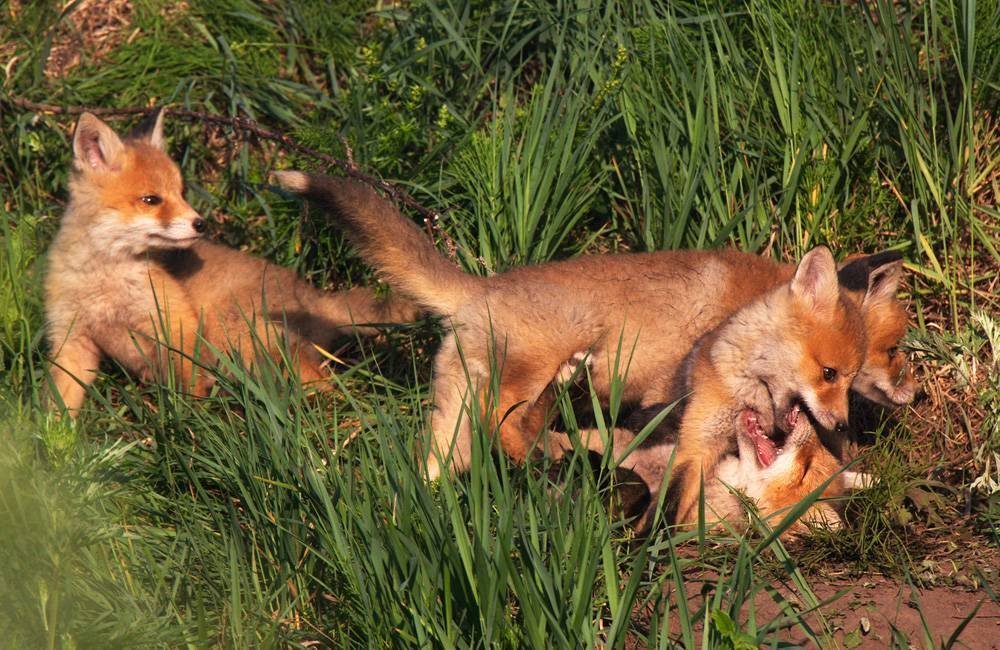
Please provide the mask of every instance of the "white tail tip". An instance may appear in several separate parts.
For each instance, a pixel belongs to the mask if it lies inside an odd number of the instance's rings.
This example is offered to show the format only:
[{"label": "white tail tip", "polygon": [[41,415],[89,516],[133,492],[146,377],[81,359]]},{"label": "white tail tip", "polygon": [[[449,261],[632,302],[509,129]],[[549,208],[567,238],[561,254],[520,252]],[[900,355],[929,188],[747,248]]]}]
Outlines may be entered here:
[{"label": "white tail tip", "polygon": [[300,193],[306,191],[309,185],[309,178],[306,173],[298,171],[287,170],[285,171],[273,171],[270,176],[273,182],[288,190]]}]

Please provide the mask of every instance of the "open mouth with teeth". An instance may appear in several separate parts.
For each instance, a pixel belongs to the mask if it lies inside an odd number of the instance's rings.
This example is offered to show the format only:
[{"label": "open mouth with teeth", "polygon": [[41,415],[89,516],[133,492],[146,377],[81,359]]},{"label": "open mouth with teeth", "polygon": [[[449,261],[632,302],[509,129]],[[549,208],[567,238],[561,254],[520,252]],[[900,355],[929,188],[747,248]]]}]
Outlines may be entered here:
[{"label": "open mouth with teeth", "polygon": [[788,436],[787,431],[792,431],[797,423],[801,410],[799,404],[794,404],[788,411],[784,418],[785,430],[777,426],[770,432],[766,432],[760,423],[757,412],[751,409],[744,409],[741,414],[741,424],[746,435],[754,446],[758,463],[765,468],[771,465],[778,456],[783,452]]}]

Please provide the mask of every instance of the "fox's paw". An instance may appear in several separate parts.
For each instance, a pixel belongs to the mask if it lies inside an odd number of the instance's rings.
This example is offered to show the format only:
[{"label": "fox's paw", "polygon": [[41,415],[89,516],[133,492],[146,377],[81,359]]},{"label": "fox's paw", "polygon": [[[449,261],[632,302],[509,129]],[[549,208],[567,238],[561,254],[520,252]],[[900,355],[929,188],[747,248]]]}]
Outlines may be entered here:
[{"label": "fox's paw", "polygon": [[[786,413],[784,417],[784,422],[788,432],[794,431],[799,422],[801,409],[799,404],[795,403]],[[807,419],[802,417],[803,424],[808,424]]]},{"label": "fox's paw", "polygon": [[844,484],[848,490],[861,490],[868,489],[874,486],[875,482],[875,477],[871,474],[864,472],[859,472],[846,470],[841,474]]},{"label": "fox's paw", "polygon": [[578,352],[573,354],[571,358],[558,369],[554,381],[561,386],[573,382],[578,381],[583,373],[580,368],[582,363],[588,370],[592,368],[592,360],[588,352]]}]

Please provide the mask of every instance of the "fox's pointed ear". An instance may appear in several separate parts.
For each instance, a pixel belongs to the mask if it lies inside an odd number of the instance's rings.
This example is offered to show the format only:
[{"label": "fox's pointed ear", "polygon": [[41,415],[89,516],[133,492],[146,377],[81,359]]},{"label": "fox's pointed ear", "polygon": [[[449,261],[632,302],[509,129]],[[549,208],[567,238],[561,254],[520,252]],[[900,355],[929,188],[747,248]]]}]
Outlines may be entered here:
[{"label": "fox's pointed ear", "polygon": [[870,257],[870,267],[867,290],[864,301],[866,303],[880,302],[886,300],[895,300],[902,277],[902,258],[899,252],[890,252]]},{"label": "fox's pointed ear", "polygon": [[804,301],[815,311],[823,312],[833,310],[839,302],[839,289],[836,266],[831,252],[824,246],[818,246],[806,254],[799,263],[790,285],[792,293]]},{"label": "fox's pointed ear", "polygon": [[120,165],[120,159],[124,150],[124,146],[121,139],[109,126],[90,112],[81,115],[78,121],[74,135],[73,145],[75,161],[83,170],[107,171],[117,169]]},{"label": "fox's pointed ear", "polygon": [[129,133],[129,138],[145,141],[161,150],[165,150],[165,141],[163,133],[163,128],[165,111],[163,107],[159,107],[150,112],[137,123]]},{"label": "fox's pointed ear", "polygon": [[902,255],[897,251],[888,251],[880,253],[849,258],[838,271],[838,277],[841,287],[860,297],[862,303],[868,304],[888,299],[895,299],[902,276]]}]

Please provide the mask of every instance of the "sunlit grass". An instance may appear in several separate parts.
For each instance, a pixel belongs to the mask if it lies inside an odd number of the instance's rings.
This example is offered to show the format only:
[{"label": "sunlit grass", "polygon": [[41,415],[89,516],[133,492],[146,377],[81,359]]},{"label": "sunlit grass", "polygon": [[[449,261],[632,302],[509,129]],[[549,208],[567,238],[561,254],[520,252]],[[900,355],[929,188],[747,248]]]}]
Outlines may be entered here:
[{"label": "sunlit grass", "polygon": [[[845,253],[893,248],[905,254],[917,326],[908,344],[965,399],[939,427],[951,439],[983,425],[960,485],[938,485],[910,458],[917,418],[876,426],[877,441],[866,462],[879,469],[878,482],[848,503],[848,531],[817,533],[804,549],[787,550],[764,529],[736,539],[713,530],[635,540],[608,507],[613,460],[574,455],[557,468],[541,461],[521,468],[490,452],[488,426],[477,424],[476,462],[464,477],[427,484],[416,461],[429,409],[429,364],[441,328],[427,324],[395,330],[376,342],[346,342],[331,394],[308,397],[278,365],[223,362],[213,396],[193,401],[170,386],[138,386],[112,366],[106,367],[75,424],[45,410],[42,290],[45,252],[65,202],[71,118],[0,106],[0,583],[0,638],[16,647],[355,645],[412,646],[756,646],[772,644],[783,626],[823,643],[831,632],[822,617],[803,624],[802,612],[818,603],[808,583],[814,562],[901,572],[908,567],[913,518],[930,516],[913,505],[914,488],[943,497],[970,489],[979,532],[996,541],[997,430],[995,373],[996,345],[997,213],[1000,161],[995,124],[1000,63],[1000,13],[995,2],[813,3],[755,0],[720,11],[699,2],[533,3],[483,0],[370,5],[347,0],[319,12],[309,2],[136,0],[131,31],[98,59],[87,54],[65,77],[46,75],[47,57],[68,19],[57,1],[0,8],[0,93],[59,105],[128,106],[158,103],[254,119],[278,130],[396,181],[445,217],[427,229],[469,271],[486,273],[581,253],[731,245],[788,259],[821,242]],[[193,205],[211,219],[216,238],[288,266],[325,286],[370,282],[370,270],[316,213],[270,193],[263,180],[273,166],[316,164],[227,130],[176,120],[167,124],[172,154],[182,165]],[[770,621],[746,614],[759,595],[781,599],[783,616]],[[704,606],[680,597],[700,569],[711,576]],[[775,572],[794,587],[799,603],[771,592]],[[619,415],[614,403],[596,415],[606,429]]]}]

